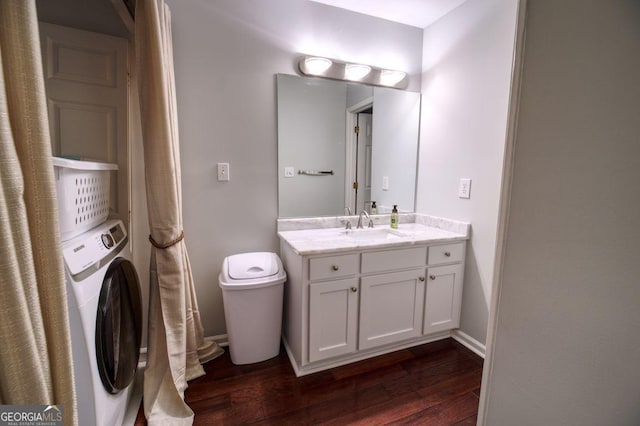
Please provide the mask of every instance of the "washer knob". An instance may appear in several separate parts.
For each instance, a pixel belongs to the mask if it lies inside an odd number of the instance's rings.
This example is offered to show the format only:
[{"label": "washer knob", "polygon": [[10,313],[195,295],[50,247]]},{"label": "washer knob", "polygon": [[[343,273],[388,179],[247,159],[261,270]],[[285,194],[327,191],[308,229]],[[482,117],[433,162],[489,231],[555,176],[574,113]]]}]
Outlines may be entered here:
[{"label": "washer knob", "polygon": [[102,242],[107,249],[109,249],[113,247],[115,243],[111,235],[109,234],[102,234],[101,238]]}]

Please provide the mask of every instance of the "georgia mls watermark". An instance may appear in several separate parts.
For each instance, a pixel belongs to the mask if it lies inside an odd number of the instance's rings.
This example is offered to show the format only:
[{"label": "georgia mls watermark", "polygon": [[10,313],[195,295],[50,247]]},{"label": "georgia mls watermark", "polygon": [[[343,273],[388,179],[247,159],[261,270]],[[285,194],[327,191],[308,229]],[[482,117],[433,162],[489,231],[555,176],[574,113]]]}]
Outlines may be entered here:
[{"label": "georgia mls watermark", "polygon": [[0,405],[0,426],[63,426],[63,407],[60,405]]}]

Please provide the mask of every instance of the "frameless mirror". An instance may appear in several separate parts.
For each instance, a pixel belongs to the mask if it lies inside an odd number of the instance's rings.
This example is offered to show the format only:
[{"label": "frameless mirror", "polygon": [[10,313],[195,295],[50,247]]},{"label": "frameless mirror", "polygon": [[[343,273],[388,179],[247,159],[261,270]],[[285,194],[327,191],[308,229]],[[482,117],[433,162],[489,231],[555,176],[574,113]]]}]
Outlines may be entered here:
[{"label": "frameless mirror", "polygon": [[373,201],[379,213],[389,213],[395,204],[401,212],[414,212],[420,109],[420,94],[388,88],[374,87],[338,81],[277,74],[279,218],[346,215],[347,208],[354,215],[364,209],[370,212]]}]

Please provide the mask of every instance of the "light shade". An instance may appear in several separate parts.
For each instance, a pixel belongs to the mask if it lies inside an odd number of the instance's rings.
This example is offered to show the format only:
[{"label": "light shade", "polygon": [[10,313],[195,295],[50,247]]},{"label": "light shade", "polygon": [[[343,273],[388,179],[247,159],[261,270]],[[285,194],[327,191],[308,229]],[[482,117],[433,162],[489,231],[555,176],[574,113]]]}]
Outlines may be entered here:
[{"label": "light shade", "polygon": [[387,86],[393,86],[395,85],[406,77],[406,73],[402,71],[388,70],[382,70],[380,74],[380,84]]},{"label": "light shade", "polygon": [[332,65],[332,61],[330,59],[319,57],[309,57],[304,60],[307,71],[311,74],[316,75],[321,75]]},{"label": "light shade", "polygon": [[345,78],[349,80],[353,80],[358,81],[362,79],[370,73],[371,67],[367,65],[357,64],[346,64],[345,69]]}]

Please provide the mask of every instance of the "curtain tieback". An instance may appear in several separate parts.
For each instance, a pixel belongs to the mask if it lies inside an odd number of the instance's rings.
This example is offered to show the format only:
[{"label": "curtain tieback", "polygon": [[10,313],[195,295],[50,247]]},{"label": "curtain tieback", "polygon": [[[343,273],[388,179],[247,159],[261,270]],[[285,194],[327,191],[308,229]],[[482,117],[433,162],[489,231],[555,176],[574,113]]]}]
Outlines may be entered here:
[{"label": "curtain tieback", "polygon": [[178,243],[184,239],[184,231],[182,230],[179,236],[176,238],[164,244],[161,244],[157,242],[153,239],[151,235],[149,235],[149,240],[153,246],[159,249],[166,249]]}]

